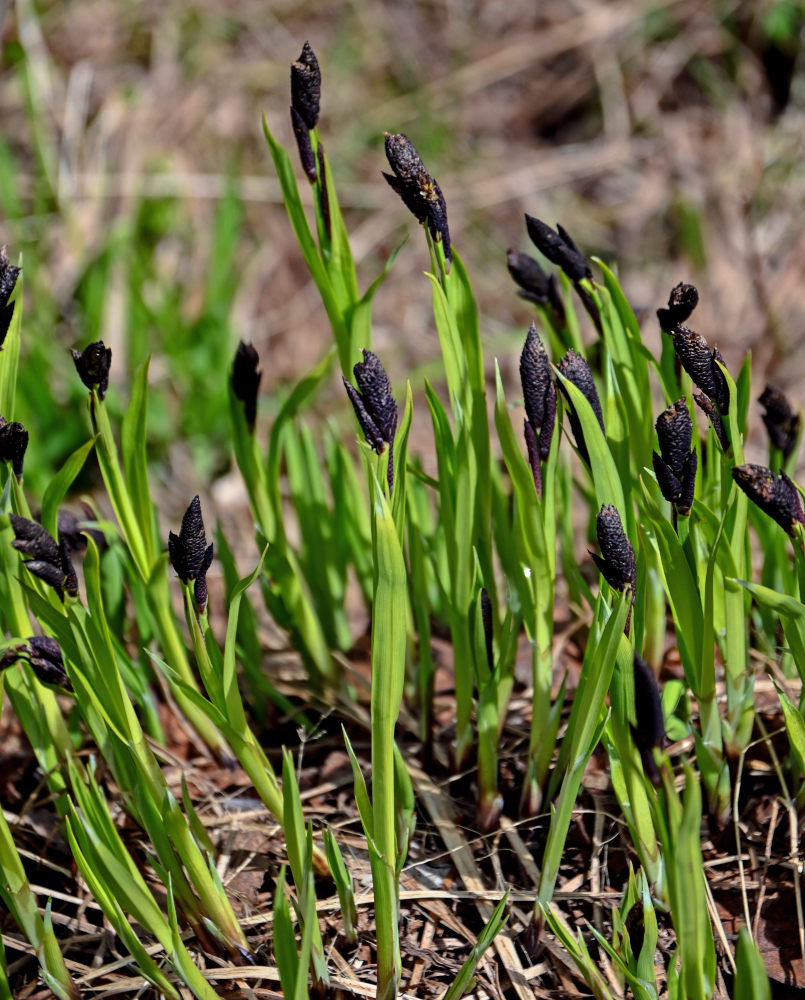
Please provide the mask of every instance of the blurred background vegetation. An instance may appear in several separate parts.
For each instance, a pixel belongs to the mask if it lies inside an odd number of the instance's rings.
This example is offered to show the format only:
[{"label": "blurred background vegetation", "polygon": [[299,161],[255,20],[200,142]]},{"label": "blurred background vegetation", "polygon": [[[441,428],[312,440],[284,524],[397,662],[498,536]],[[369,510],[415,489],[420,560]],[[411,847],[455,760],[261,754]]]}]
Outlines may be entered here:
[{"label": "blurred background vegetation", "polygon": [[[165,487],[177,483],[176,510],[186,507],[187,482],[228,482],[225,375],[239,338],[255,343],[263,362],[262,417],[275,412],[280,387],[311,366],[330,342],[329,327],[290,230],[261,131],[261,113],[290,149],[289,66],[307,38],[318,55],[324,79],[320,133],[328,150],[364,287],[404,235],[411,237],[375,301],[375,346],[395,382],[427,369],[438,348],[423,271],[428,264],[425,246],[404,207],[381,178],[383,130],[407,132],[445,192],[454,244],[465,258],[479,300],[487,359],[497,356],[512,374],[532,311],[516,295],[504,263],[508,246],[528,250],[522,212],[565,224],[584,251],[617,263],[624,288],[652,336],[659,338],[654,312],[678,280],[694,281],[701,291],[696,328],[717,344],[734,371],[748,346],[753,349],[757,396],[768,378],[801,401],[805,323],[805,79],[800,49],[805,5],[787,0],[542,0],[355,0],[346,3],[195,0],[11,0],[4,16],[0,152],[0,239],[25,262],[25,318],[19,418],[32,429],[25,482],[39,494],[54,467],[88,435],[84,393],[67,350],[101,338],[114,352],[110,406],[123,410],[132,373],[152,352],[150,433],[154,463]],[[334,381],[330,397],[317,401],[322,416],[346,414],[343,394]]]}]

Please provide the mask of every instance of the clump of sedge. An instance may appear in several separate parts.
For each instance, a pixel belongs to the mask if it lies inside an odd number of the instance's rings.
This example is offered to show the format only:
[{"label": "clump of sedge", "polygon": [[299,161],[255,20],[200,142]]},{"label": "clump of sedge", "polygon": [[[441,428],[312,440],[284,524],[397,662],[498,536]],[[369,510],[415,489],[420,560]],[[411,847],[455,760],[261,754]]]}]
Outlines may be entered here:
[{"label": "clump of sedge", "polygon": [[199,496],[195,495],[183,517],[179,535],[170,531],[168,542],[170,562],[176,573],[185,584],[194,581],[194,597],[197,613],[203,614],[207,605],[207,596],[206,573],[213,559],[214,547],[212,543],[207,546]]},{"label": "clump of sedge", "polygon": [[385,150],[387,159],[393,171],[393,175],[383,173],[384,178],[420,223],[426,224],[433,240],[442,242],[446,260],[451,261],[451,247],[445,199],[437,182],[428,172],[414,146],[404,134],[393,134],[386,132],[385,137]]},{"label": "clump of sedge", "polygon": [[390,494],[393,486],[393,472],[392,447],[397,424],[397,405],[393,397],[390,380],[381,363],[373,352],[363,349],[363,362],[356,363],[353,370],[358,389],[342,376],[345,388],[367,442],[380,455],[388,445],[390,449],[387,478]]},{"label": "clump of sedge", "polygon": [[660,691],[654,672],[645,660],[635,651],[634,656],[634,683],[636,724],[631,726],[632,737],[639,752],[645,773],[654,785],[660,785],[660,775],[652,752],[654,748],[662,750],[666,744],[665,726]]},{"label": "clump of sedge", "polygon": [[683,516],[688,516],[693,501],[697,463],[697,452],[691,448],[693,425],[685,400],[681,398],[661,413],[655,424],[661,453],[653,452],[653,463],[656,477],[664,498],[674,505],[676,511]]},{"label": "clump of sedge", "polygon": [[29,436],[27,431],[20,422],[8,422],[0,414],[0,461],[6,461],[11,463],[13,472],[19,482],[22,478],[24,459],[28,444]]},{"label": "clump of sedge", "polygon": [[89,344],[83,351],[71,350],[72,355],[76,369],[82,382],[91,391],[96,388],[98,398],[103,400],[107,391],[112,353],[110,348],[106,348],[102,340]]},{"label": "clump of sedge", "polygon": [[670,292],[667,308],[661,308],[657,310],[657,315],[661,328],[664,332],[671,333],[688,319],[698,303],[698,291],[694,285],[680,282]]},{"label": "clump of sedge", "polygon": [[732,477],[736,483],[757,506],[780,525],[790,536],[795,537],[797,524],[805,526],[805,516],[799,491],[790,478],[783,472],[778,476],[766,467],[753,464],[732,467]]},{"label": "clump of sedge", "polygon": [[24,562],[26,569],[52,587],[63,601],[63,590],[73,597],[77,596],[78,591],[77,578],[72,562],[72,555],[69,543],[63,537],[58,544],[41,524],[11,513],[10,520],[15,536],[12,546],[30,559]]},{"label": "clump of sedge", "polygon": [[15,304],[8,301],[15,287],[21,269],[10,263],[6,245],[0,248],[0,349],[2,349],[14,312]]},{"label": "clump of sedge", "polygon": [[258,353],[253,346],[240,341],[236,351],[231,374],[231,383],[233,392],[236,398],[243,403],[244,415],[249,430],[253,433],[256,419],[257,396],[262,374],[258,369],[259,359]]},{"label": "clump of sedge", "polygon": [[65,669],[61,648],[56,640],[48,636],[32,636],[25,643],[11,647],[0,656],[0,669],[8,668],[19,659],[24,659],[29,662],[38,680],[43,683],[60,687],[66,690],[72,690],[72,686]]},{"label": "clump of sedge", "polygon": [[542,496],[542,480],[540,462],[547,459],[554,430],[556,410],[556,388],[549,359],[536,330],[536,326],[532,321],[520,359],[520,375],[527,418],[524,422],[524,434],[533,475],[538,495]]},{"label": "clump of sedge", "polygon": [[785,462],[793,452],[799,435],[800,423],[800,416],[794,410],[786,397],[778,387],[768,384],[757,401],[765,408],[762,417],[768,433],[771,445],[781,451]]}]

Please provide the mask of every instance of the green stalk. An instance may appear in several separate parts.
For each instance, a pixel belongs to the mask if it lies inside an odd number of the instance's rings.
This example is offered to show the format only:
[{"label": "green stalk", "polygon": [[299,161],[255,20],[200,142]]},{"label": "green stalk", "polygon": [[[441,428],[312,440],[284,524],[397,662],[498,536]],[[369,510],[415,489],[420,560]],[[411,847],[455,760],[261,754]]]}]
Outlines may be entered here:
[{"label": "green stalk", "polygon": [[374,888],[377,935],[377,995],[380,1000],[392,1000],[396,997],[401,975],[401,962],[399,946],[399,916],[395,790],[394,732],[402,701],[407,633],[407,586],[405,565],[390,508],[376,475],[372,474],[370,484],[373,488],[373,549],[375,562],[372,631],[371,731],[372,793],[372,847],[370,854]]}]

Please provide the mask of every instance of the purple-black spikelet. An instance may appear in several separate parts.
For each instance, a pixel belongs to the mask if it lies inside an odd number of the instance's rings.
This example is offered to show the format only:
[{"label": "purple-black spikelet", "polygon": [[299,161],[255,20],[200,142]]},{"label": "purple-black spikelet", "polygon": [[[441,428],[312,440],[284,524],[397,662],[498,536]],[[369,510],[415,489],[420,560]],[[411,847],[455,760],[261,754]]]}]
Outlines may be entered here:
[{"label": "purple-black spikelet", "polygon": [[646,776],[657,786],[660,782],[660,775],[652,753],[653,749],[664,749],[666,742],[665,724],[659,687],[653,671],[645,660],[635,651],[634,656],[634,681],[636,724],[631,727],[634,742],[640,754]]},{"label": "purple-black spikelet", "polygon": [[14,311],[15,303],[10,303],[9,299],[15,287],[21,269],[10,263],[6,246],[1,246],[0,251],[0,350],[5,341]]},{"label": "purple-black spikelet", "polygon": [[805,516],[799,491],[790,478],[783,472],[778,476],[769,468],[754,464],[746,464],[732,468],[732,476],[737,485],[744,491],[751,501],[782,527],[793,538],[796,534],[796,524],[805,525]]},{"label": "purple-black spikelet", "polygon": [[0,461],[6,461],[11,463],[13,472],[19,482],[22,478],[25,453],[27,449],[29,438],[28,432],[20,422],[8,422],[0,414]]},{"label": "purple-black spikelet", "polygon": [[387,159],[393,171],[393,175],[382,173],[385,179],[420,223],[427,224],[432,239],[442,242],[446,260],[451,261],[451,246],[445,199],[438,184],[425,167],[415,147],[404,134],[393,134],[386,132],[385,137],[385,150]]},{"label": "purple-black spikelet", "polygon": [[717,347],[711,352],[706,340],[699,334],[683,326],[677,326],[673,332],[673,346],[682,366],[694,382],[715,404],[722,414],[727,414],[729,406],[729,392],[724,375],[716,362],[723,362]]},{"label": "purple-black spikelet", "polygon": [[58,686],[68,690],[72,689],[71,683],[65,670],[61,648],[56,640],[48,636],[31,636],[25,643],[10,648],[0,655],[0,670],[9,667],[20,658],[28,661],[38,679],[44,683]]},{"label": "purple-black spikelet", "polygon": [[657,315],[661,328],[664,332],[671,333],[688,319],[698,303],[698,291],[694,285],[680,282],[670,292],[667,308],[661,308],[657,310]]},{"label": "purple-black spikelet", "polygon": [[58,544],[47,531],[38,523],[11,513],[10,520],[15,536],[12,546],[30,559],[24,563],[27,570],[55,589],[60,598],[63,599],[63,589],[71,596],[77,596],[77,578],[72,562],[70,545],[63,539]]},{"label": "purple-black spikelet", "polygon": [[256,419],[257,396],[262,373],[258,368],[259,362],[259,354],[253,346],[240,341],[235,354],[231,376],[231,385],[235,397],[243,403],[244,416],[249,429],[253,433]]},{"label": "purple-black spikelet", "polygon": [[578,282],[586,278],[593,278],[589,264],[565,229],[560,224],[557,232],[541,220],[526,214],[526,224],[529,237],[548,260],[560,267],[571,281]]},{"label": "purple-black spikelet", "polygon": [[689,513],[693,498],[697,464],[696,451],[691,449],[693,426],[685,399],[681,398],[661,413],[655,424],[661,453],[653,452],[653,465],[660,489],[665,499],[676,506],[678,513],[685,515]]},{"label": "purple-black spikelet", "polygon": [[526,340],[521,354],[519,368],[525,407],[528,421],[538,435],[540,459],[544,460],[548,457],[554,428],[556,411],[556,387],[549,359],[533,322],[528,331]]},{"label": "purple-black spikelet", "polygon": [[784,460],[788,460],[794,449],[799,435],[800,417],[794,410],[789,401],[780,389],[768,384],[757,401],[764,407],[762,418],[767,430],[771,444],[782,452]]},{"label": "purple-black spikelet", "polygon": [[72,348],[71,352],[76,369],[84,385],[91,390],[96,389],[99,399],[104,399],[108,387],[109,375],[112,353],[110,348],[106,348],[102,340],[89,344],[82,352]]},{"label": "purple-black spikelet", "polygon": [[614,505],[602,505],[596,519],[596,529],[601,555],[589,552],[606,581],[614,588],[623,592],[628,586],[634,589],[636,567],[634,550],[623,529],[619,512]]},{"label": "purple-black spikelet", "polygon": [[291,96],[292,106],[309,130],[315,129],[320,110],[321,86],[321,75],[318,61],[309,43],[305,41],[299,58],[291,64]]},{"label": "purple-black spikelet", "polygon": [[207,545],[199,498],[198,494],[192,500],[183,517],[179,535],[170,531],[168,542],[170,562],[178,576],[186,583],[193,581],[195,603],[199,614],[203,614],[206,608],[207,598],[206,575],[212,561],[214,550],[213,544]]}]

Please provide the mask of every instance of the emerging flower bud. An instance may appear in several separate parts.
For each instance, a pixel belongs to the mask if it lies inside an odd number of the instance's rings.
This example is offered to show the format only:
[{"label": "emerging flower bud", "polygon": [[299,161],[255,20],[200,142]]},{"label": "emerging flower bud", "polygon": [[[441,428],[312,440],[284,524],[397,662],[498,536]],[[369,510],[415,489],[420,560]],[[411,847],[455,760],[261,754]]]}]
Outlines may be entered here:
[{"label": "emerging flower bud", "polygon": [[325,164],[323,143],[319,142],[317,150],[317,156],[319,168],[320,187],[319,189],[320,205],[326,234],[328,239],[332,240],[332,234],[330,210],[328,185]]},{"label": "emerging flower bud", "polygon": [[507,265],[510,275],[520,288],[519,295],[526,300],[542,305],[549,304],[549,276],[535,259],[527,254],[509,248],[507,252]]},{"label": "emerging flower bud", "polygon": [[794,411],[786,397],[778,387],[768,384],[757,401],[765,408],[762,418],[767,430],[771,444],[782,452],[784,460],[788,459],[795,447],[799,433],[800,421],[800,415]]},{"label": "emerging flower bud", "polygon": [[[367,443],[380,455],[387,445],[392,446],[397,424],[397,405],[392,394],[391,384],[383,366],[375,354],[363,348],[362,352],[364,360],[352,367],[358,386],[358,390],[342,376],[342,380]],[[393,452],[390,447],[389,461],[387,476],[390,493],[393,486]]]},{"label": "emerging flower bud", "polygon": [[72,690],[72,685],[65,671],[61,648],[56,640],[48,636],[31,636],[26,643],[7,649],[0,657],[0,669],[7,668],[19,659],[26,659],[30,663],[37,678],[43,683],[61,687],[67,690]]},{"label": "emerging flower bud", "polygon": [[427,224],[432,239],[443,242],[445,258],[451,261],[451,247],[445,199],[437,182],[428,172],[414,146],[404,134],[391,134],[387,132],[385,136],[385,150],[388,162],[394,172],[394,176],[384,173],[384,178],[420,223]]},{"label": "emerging flower bud", "polygon": [[660,454],[653,452],[653,465],[660,489],[665,499],[676,506],[679,513],[685,515],[689,513],[694,494],[697,459],[695,449],[691,450],[693,425],[685,400],[681,398],[661,413],[655,424],[660,447]]},{"label": "emerging flower bud", "polygon": [[665,726],[659,686],[653,671],[645,660],[635,651],[634,656],[634,681],[636,725],[631,726],[632,736],[639,752],[645,773],[651,782],[657,786],[660,782],[660,775],[651,752],[653,748],[663,749],[666,744]]},{"label": "emerging flower bud", "polygon": [[292,106],[309,130],[315,129],[320,109],[321,87],[321,75],[317,59],[309,43],[305,41],[299,59],[291,64],[291,94]]},{"label": "emerging flower bud", "polygon": [[177,574],[184,583],[194,580],[194,598],[199,615],[204,613],[207,601],[206,573],[213,559],[214,547],[212,543],[207,546],[199,496],[195,495],[183,517],[179,535],[169,532],[168,546],[170,562]]},{"label": "emerging flower bud", "polygon": [[805,526],[805,516],[799,491],[790,478],[783,472],[778,477],[769,468],[753,464],[733,467],[732,475],[735,482],[760,509],[779,524],[790,536],[795,537],[797,523]]},{"label": "emerging flower bud", "polygon": [[10,520],[15,536],[12,546],[23,554],[32,558],[24,563],[26,569],[55,589],[63,601],[63,589],[71,596],[77,596],[77,579],[72,562],[70,546],[64,539],[58,544],[40,524],[11,513]]},{"label": "emerging flower bud", "polygon": [[610,585],[615,589],[622,591],[629,587],[634,589],[635,575],[635,557],[633,547],[624,532],[620,516],[614,504],[601,507],[596,520],[596,527],[601,556],[591,552],[590,553],[599,570]]},{"label": "emerging flower bud", "polygon": [[560,267],[571,281],[578,282],[586,278],[592,278],[592,272],[586,259],[579,251],[569,234],[560,225],[557,232],[541,220],[526,214],[526,223],[528,234],[536,246],[548,260]]},{"label": "emerging flower bud", "polygon": [[316,169],[316,161],[311,142],[309,130],[302,117],[295,108],[291,106],[290,111],[292,127],[296,141],[302,167],[310,183],[315,184],[317,178]]},{"label": "emerging flower bud", "polygon": [[259,356],[255,348],[240,341],[235,354],[231,376],[231,384],[235,397],[243,403],[245,420],[250,431],[254,431],[257,403],[257,395],[262,373],[258,370]]},{"label": "emerging flower bud", "polygon": [[3,345],[14,313],[15,303],[9,303],[9,299],[13,291],[21,269],[11,264],[7,252],[7,247],[3,246],[0,250],[0,350]]},{"label": "emerging flower bud", "polygon": [[716,405],[722,414],[727,414],[729,407],[729,393],[725,377],[717,363],[723,361],[717,347],[711,353],[705,337],[683,326],[679,326],[673,330],[673,346],[682,366],[694,382]]},{"label": "emerging flower bud", "polygon": [[520,374],[526,412],[530,424],[539,435],[539,453],[542,460],[547,460],[554,428],[556,409],[556,388],[549,359],[537,332],[535,324],[531,323],[520,359]]},{"label": "emerging flower bud", "polygon": [[108,386],[109,374],[111,362],[111,349],[105,347],[103,340],[89,344],[82,352],[72,349],[71,351],[76,369],[84,385],[90,390],[97,388],[98,398],[104,399]]},{"label": "emerging flower bud", "polygon": [[0,461],[7,461],[11,463],[13,472],[19,482],[22,478],[24,457],[28,444],[29,436],[27,431],[20,422],[8,422],[0,415]]},{"label": "emerging flower bud", "polygon": [[[588,401],[603,432],[604,426],[601,406],[591,369],[588,363],[581,355],[570,349],[562,359],[558,366],[560,373],[577,387]],[[589,465],[589,454],[585,443],[580,421],[566,389],[560,382],[559,386],[567,402],[568,419],[580,456],[585,463]]]},{"label": "emerging flower bud", "polygon": [[671,333],[679,326],[687,320],[698,303],[698,291],[694,285],[679,282],[670,292],[667,309],[657,309],[657,315],[661,328],[664,332]]}]

